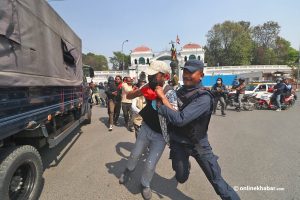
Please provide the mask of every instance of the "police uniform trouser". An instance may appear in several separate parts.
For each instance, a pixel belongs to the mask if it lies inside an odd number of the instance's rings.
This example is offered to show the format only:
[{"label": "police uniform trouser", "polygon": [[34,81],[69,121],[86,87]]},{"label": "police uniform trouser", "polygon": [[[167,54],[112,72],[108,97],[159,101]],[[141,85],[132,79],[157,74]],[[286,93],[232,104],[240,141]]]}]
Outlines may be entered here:
[{"label": "police uniform trouser", "polygon": [[120,113],[121,107],[121,101],[115,101],[114,113],[113,118],[114,123],[116,123],[118,121]]},{"label": "police uniform trouser", "polygon": [[108,110],[109,120],[109,125],[113,125],[114,119],[115,102],[111,99],[109,99],[108,102],[108,108],[107,106]]},{"label": "police uniform trouser", "polygon": [[131,108],[132,104],[130,103],[123,103],[122,101],[122,109],[124,117],[125,125],[126,126],[129,128],[132,128],[133,126],[132,114],[132,110]]},{"label": "police uniform trouser", "polygon": [[180,143],[171,140],[170,146],[171,150],[170,153],[170,157],[172,160],[172,165],[173,169],[176,173],[176,178],[179,183],[184,183],[188,179],[190,166],[189,161],[189,155],[194,157],[218,195],[224,200],[238,200],[240,199],[236,192],[232,188],[232,187],[228,185],[221,175],[221,170],[219,165],[217,161],[218,157],[213,154],[212,150],[208,141],[207,137],[200,140],[198,144],[196,145]]}]

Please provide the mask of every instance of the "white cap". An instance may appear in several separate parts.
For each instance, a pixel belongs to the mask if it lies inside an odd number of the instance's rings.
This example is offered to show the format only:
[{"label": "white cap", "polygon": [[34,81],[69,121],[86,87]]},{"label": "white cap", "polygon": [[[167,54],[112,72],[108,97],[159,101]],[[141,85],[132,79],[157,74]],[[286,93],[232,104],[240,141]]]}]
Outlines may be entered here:
[{"label": "white cap", "polygon": [[160,72],[165,74],[170,73],[171,69],[164,61],[160,61],[156,60],[151,62],[149,67],[147,67],[146,71],[145,69],[145,73],[148,75],[154,75]]}]

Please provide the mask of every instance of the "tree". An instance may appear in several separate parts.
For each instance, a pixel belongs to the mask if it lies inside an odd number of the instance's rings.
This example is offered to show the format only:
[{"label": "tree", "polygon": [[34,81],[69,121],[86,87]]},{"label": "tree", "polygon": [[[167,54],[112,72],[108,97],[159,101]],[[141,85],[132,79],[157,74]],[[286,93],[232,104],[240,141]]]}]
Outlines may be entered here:
[{"label": "tree", "polygon": [[275,46],[274,50],[276,57],[277,64],[286,64],[288,62],[289,58],[289,49],[291,48],[290,46],[290,42],[281,37],[277,37],[276,41],[275,42]]},{"label": "tree", "polygon": [[280,31],[280,27],[278,23],[273,21],[269,21],[263,24],[252,27],[250,26],[250,22],[242,21],[236,22],[226,21],[221,24],[214,25],[207,35],[207,44],[205,47],[205,60],[209,65],[239,65],[252,64],[267,65],[276,64],[294,66],[298,56],[298,52],[292,48],[290,42],[279,36]]},{"label": "tree", "polygon": [[262,25],[258,25],[252,28],[251,32],[252,34],[252,38],[254,43],[254,47],[252,64],[277,64],[277,60],[276,53],[279,53],[274,50],[279,46],[275,46],[285,41],[278,39],[279,37],[280,27],[278,23],[272,21],[268,21]]},{"label": "tree", "polygon": [[299,63],[299,51],[298,51],[295,49],[291,47],[289,47],[288,50],[288,59],[286,64],[291,65],[295,64],[296,63],[300,64]]},{"label": "tree", "polygon": [[83,63],[87,65],[91,66],[97,71],[101,71],[108,70],[108,62],[105,56],[101,55],[97,55],[92,53],[88,53],[87,55],[83,54]]},{"label": "tree", "polygon": [[295,50],[294,48],[290,47],[288,51],[288,59],[287,63],[292,69],[293,73],[293,77],[296,79],[298,79],[298,67],[300,67],[299,64],[299,51]]},{"label": "tree", "polygon": [[251,55],[252,49],[252,42],[250,32],[249,30],[250,22],[236,22],[226,21],[221,24],[217,24],[210,30],[206,36],[207,38],[207,44],[205,48],[206,52],[205,58],[209,65],[243,65],[250,64]]},{"label": "tree", "polygon": [[273,48],[275,47],[275,43],[280,31],[280,27],[278,23],[277,22],[269,21],[262,25],[258,25],[253,28],[252,29],[252,33],[253,39],[258,46],[261,47],[261,46],[266,49],[267,48]]},{"label": "tree", "polygon": [[127,70],[129,65],[130,65],[131,62],[130,55],[126,55],[121,52],[113,52],[114,56],[109,58],[110,63],[112,63],[114,71],[115,70],[123,70],[123,59],[124,61],[124,70]]},{"label": "tree", "polygon": [[249,30],[250,28],[251,23],[246,21],[241,21],[237,22],[246,30]]}]

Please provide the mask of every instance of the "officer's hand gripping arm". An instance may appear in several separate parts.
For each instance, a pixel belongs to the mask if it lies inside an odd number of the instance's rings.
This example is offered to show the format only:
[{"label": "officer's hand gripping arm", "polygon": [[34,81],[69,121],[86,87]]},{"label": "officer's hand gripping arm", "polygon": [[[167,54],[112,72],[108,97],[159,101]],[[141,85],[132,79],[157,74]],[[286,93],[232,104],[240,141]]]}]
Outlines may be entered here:
[{"label": "officer's hand gripping arm", "polygon": [[210,97],[206,95],[196,99],[188,105],[181,111],[175,111],[171,109],[165,105],[163,105],[159,108],[158,112],[167,118],[169,122],[179,127],[183,126],[189,123],[195,119],[210,112],[211,101]]}]

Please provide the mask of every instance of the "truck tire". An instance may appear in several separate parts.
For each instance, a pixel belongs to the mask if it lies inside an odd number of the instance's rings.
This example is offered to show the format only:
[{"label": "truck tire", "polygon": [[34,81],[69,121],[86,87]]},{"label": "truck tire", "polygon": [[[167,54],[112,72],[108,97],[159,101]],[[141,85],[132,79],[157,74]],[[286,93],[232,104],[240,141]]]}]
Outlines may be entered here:
[{"label": "truck tire", "polygon": [[27,145],[23,146],[11,147],[3,150],[5,151],[0,153],[2,158],[0,165],[0,199],[3,200],[22,200],[20,199],[37,200],[39,197],[43,186],[42,179],[43,168],[42,161],[40,155],[34,147]]}]

